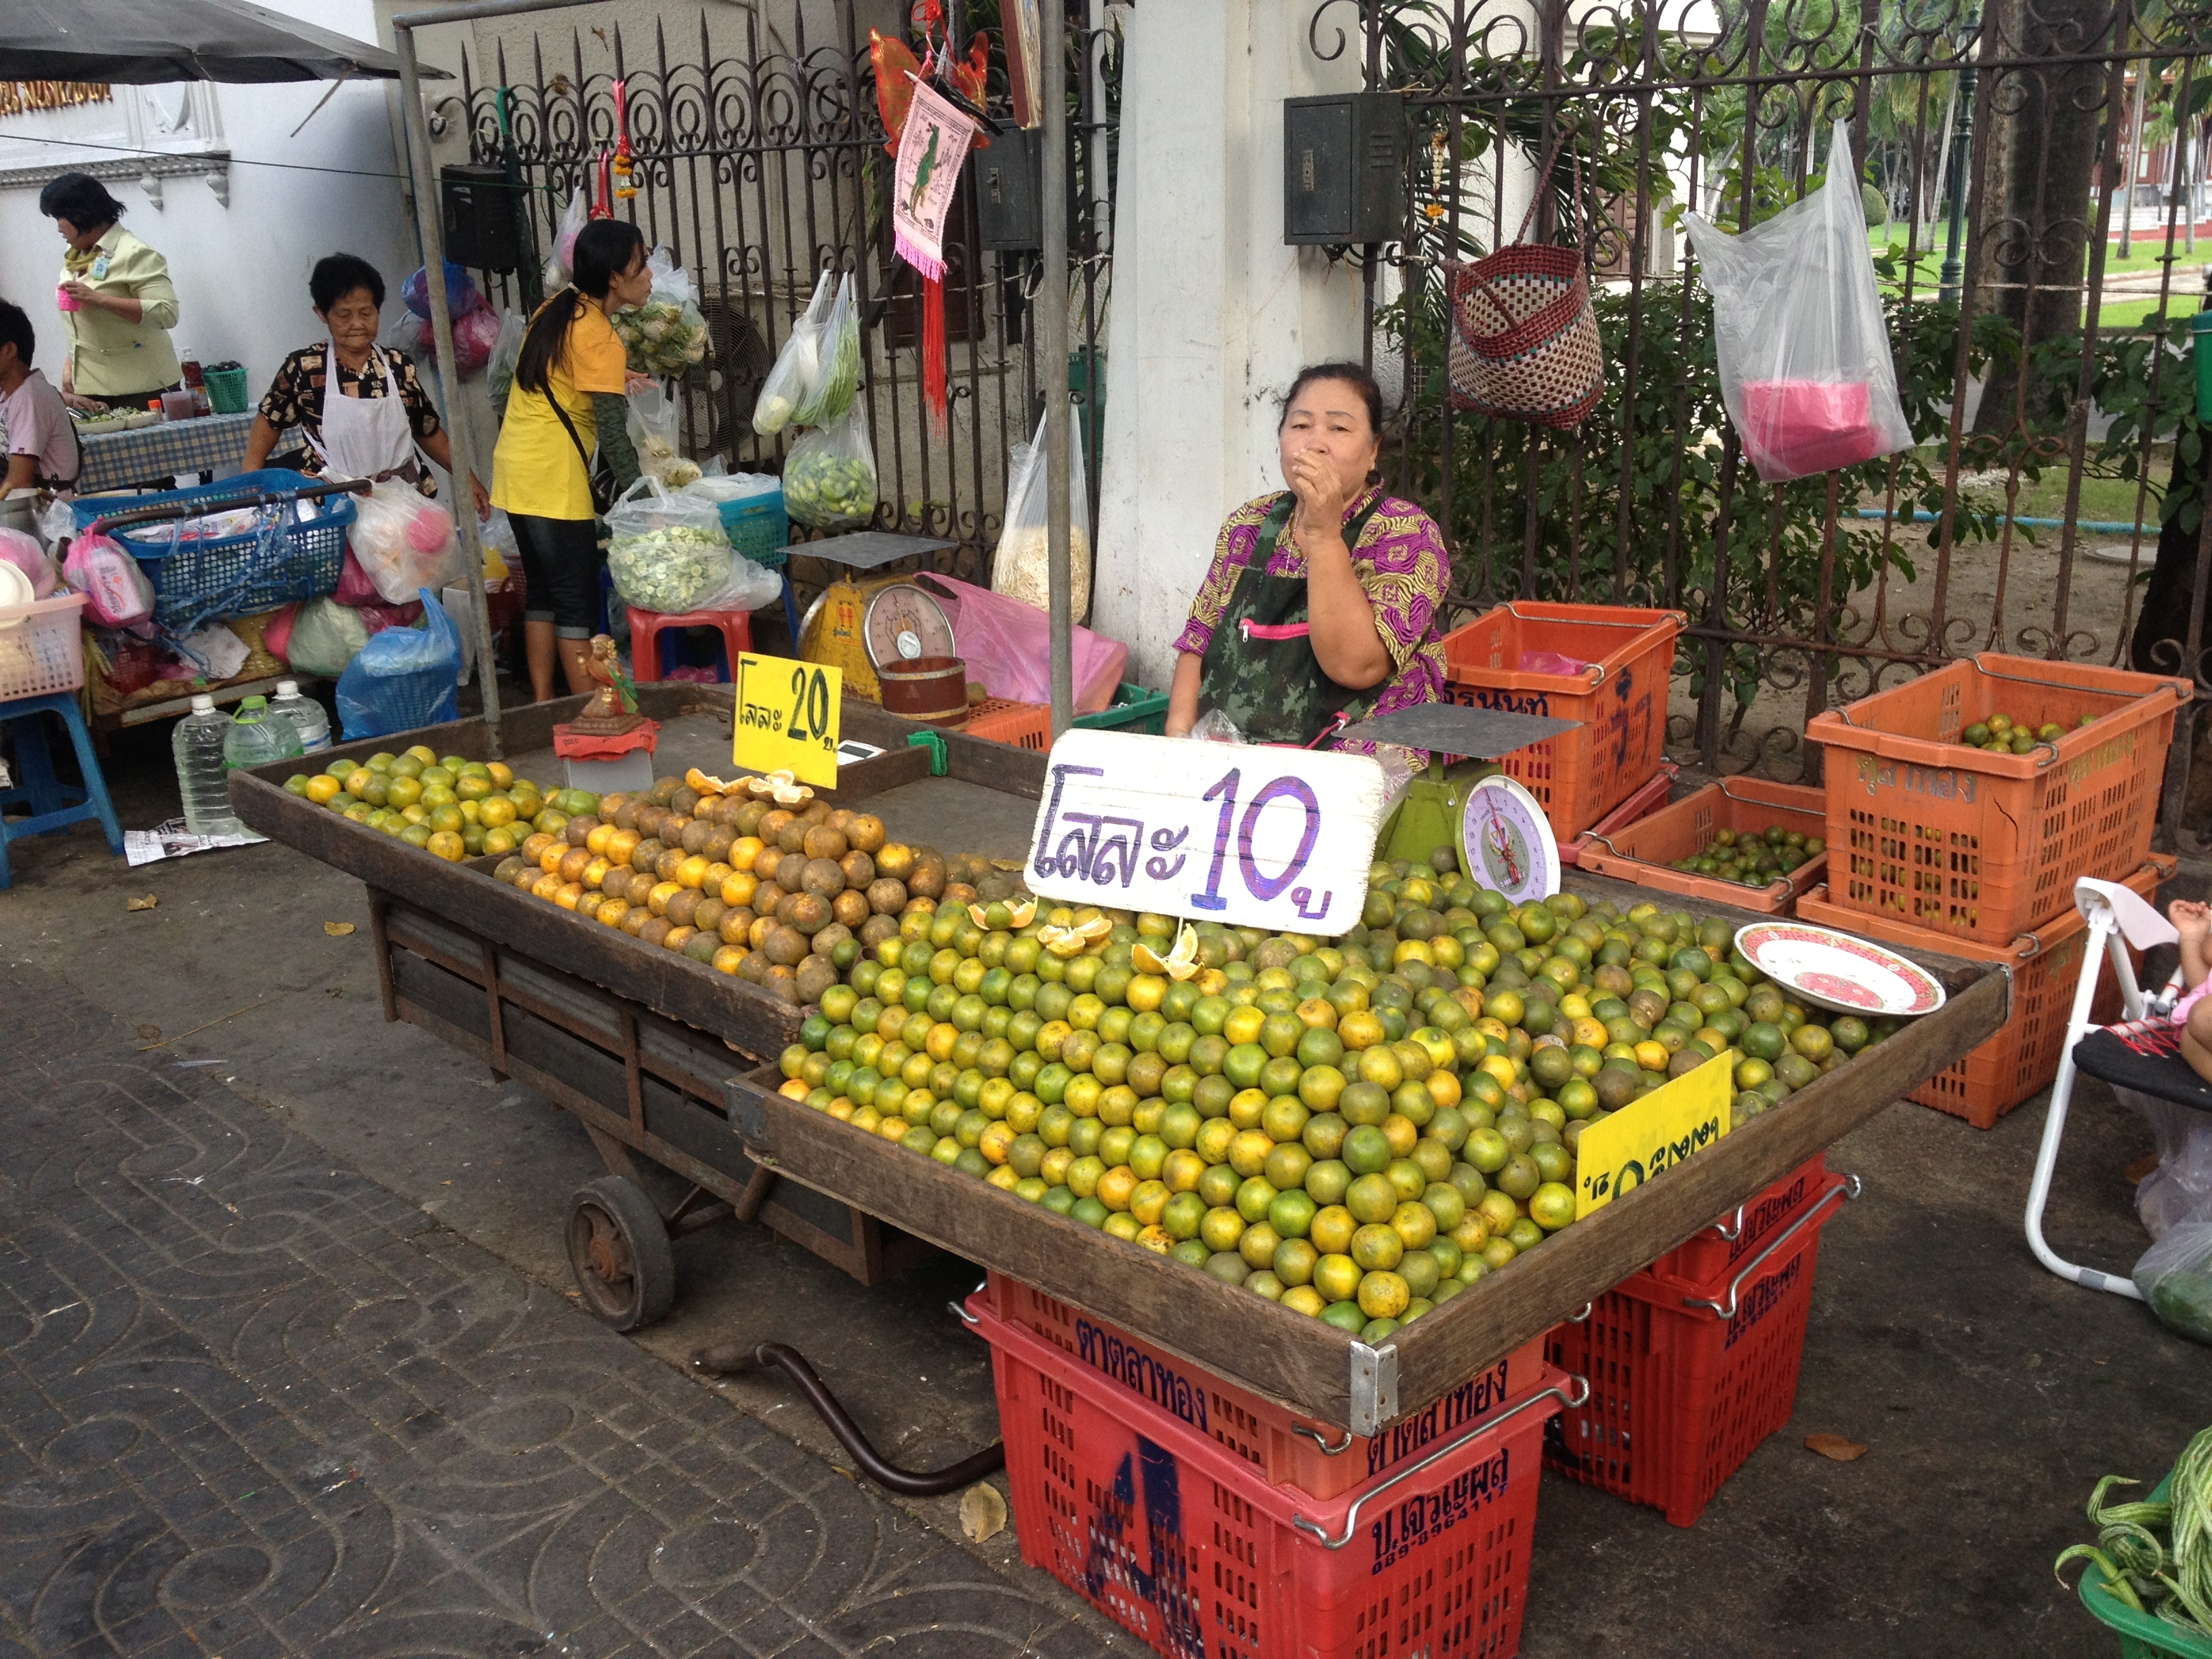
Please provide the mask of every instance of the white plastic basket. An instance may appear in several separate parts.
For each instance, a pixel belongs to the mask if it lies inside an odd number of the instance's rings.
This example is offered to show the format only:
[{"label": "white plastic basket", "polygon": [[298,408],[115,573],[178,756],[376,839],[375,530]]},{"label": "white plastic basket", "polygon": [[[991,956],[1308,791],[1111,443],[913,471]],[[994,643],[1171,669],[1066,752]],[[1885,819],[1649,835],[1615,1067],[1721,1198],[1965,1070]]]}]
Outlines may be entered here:
[{"label": "white plastic basket", "polygon": [[85,666],[80,626],[86,596],[70,592],[22,606],[0,607],[0,702],[76,690],[84,684]]}]

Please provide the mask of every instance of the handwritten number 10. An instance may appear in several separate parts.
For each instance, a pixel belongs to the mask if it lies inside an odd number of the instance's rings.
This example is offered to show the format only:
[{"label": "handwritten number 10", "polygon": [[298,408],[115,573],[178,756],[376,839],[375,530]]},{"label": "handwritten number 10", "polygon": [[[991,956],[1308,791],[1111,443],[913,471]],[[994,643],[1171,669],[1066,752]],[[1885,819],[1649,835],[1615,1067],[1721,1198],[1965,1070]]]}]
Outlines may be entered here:
[{"label": "handwritten number 10", "polygon": [[[1236,826],[1237,862],[1243,883],[1255,899],[1267,903],[1283,892],[1303,870],[1315,847],[1320,826],[1320,808],[1312,790],[1301,778],[1280,776],[1261,788],[1246,806],[1240,826],[1235,819],[1242,769],[1231,769],[1200,798],[1221,801],[1206,889],[1190,896],[1194,908],[1217,912],[1227,907],[1219,890],[1229,854],[1232,826]],[[1297,848],[1279,876],[1267,877],[1256,867],[1252,842],[1262,811],[1273,800],[1286,797],[1297,800],[1304,809],[1304,832]]]},{"label": "handwritten number 10", "polygon": [[829,744],[830,706],[826,676],[818,669],[800,668],[794,671],[790,683],[793,701],[787,736],[799,742],[819,739],[826,748]]}]

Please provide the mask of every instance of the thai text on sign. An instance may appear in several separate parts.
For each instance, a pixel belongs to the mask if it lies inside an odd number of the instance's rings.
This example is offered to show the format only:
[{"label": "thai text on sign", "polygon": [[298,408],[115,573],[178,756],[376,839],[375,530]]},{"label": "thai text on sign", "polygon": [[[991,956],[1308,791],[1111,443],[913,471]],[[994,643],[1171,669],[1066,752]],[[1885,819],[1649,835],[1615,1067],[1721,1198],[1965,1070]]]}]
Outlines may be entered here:
[{"label": "thai text on sign", "polygon": [[836,667],[746,653],[738,657],[733,722],[732,761],[738,768],[763,774],[787,769],[801,782],[833,788],[836,781],[842,672]]},{"label": "thai text on sign", "polygon": [[1731,1126],[1732,1060],[1724,1054],[1674,1079],[1601,1121],[1585,1126],[1577,1143],[1577,1218],[1581,1218],[1726,1136]]},{"label": "thai text on sign", "polygon": [[1027,868],[1030,890],[1046,897],[1287,932],[1334,936],[1360,920],[1376,834],[1385,805],[1382,769],[1369,757],[1077,729],[1064,733],[1051,751]]}]

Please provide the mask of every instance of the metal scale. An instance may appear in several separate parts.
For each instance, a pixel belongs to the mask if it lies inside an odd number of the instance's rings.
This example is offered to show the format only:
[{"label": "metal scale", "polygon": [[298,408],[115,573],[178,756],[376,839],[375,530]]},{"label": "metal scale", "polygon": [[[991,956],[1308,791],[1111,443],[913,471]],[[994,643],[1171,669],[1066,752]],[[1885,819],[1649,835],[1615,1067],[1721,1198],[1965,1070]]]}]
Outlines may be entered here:
[{"label": "metal scale", "polygon": [[[851,574],[840,574],[811,605],[801,620],[796,653],[803,659],[840,669],[847,690],[871,701],[881,702],[878,668],[924,657],[957,655],[951,626],[939,602],[907,576],[861,580]],[[847,567],[848,573],[872,570],[888,563],[957,545],[944,539],[864,532],[793,546],[793,553]]]}]

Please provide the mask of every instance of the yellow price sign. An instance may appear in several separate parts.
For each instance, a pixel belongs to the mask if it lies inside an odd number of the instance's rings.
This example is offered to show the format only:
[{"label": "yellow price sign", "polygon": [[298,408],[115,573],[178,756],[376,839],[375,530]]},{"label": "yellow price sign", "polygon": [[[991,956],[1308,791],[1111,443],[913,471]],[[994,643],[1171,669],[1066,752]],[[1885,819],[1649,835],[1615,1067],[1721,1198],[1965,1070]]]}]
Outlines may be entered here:
[{"label": "yellow price sign", "polygon": [[1726,1135],[1731,1127],[1732,1057],[1723,1054],[1666,1084],[1604,1120],[1586,1127],[1577,1143],[1577,1219],[1580,1219]]},{"label": "yellow price sign", "polygon": [[732,760],[737,767],[763,774],[787,769],[802,782],[827,788],[836,785],[842,673],[836,667],[746,653],[738,657],[733,726]]}]

